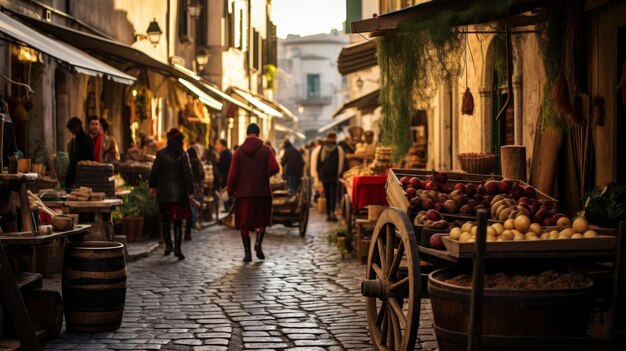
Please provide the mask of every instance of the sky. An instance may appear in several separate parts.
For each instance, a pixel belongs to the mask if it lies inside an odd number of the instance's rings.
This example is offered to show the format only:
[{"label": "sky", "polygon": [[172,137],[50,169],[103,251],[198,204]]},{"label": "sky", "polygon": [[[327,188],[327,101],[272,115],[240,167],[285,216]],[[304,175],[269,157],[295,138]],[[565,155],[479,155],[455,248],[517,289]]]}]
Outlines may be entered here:
[{"label": "sky", "polygon": [[289,34],[298,34],[302,36],[321,33],[328,33],[333,29],[341,29],[346,16],[346,5],[344,0],[315,0],[311,1],[293,0],[272,0],[273,21],[277,26],[278,37],[284,38]]}]

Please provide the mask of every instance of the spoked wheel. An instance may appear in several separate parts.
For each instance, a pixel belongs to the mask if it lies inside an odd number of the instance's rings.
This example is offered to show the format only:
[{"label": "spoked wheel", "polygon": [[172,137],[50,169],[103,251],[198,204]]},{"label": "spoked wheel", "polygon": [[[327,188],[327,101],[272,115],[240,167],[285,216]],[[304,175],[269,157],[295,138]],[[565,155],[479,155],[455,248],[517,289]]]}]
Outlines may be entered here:
[{"label": "spoked wheel", "polygon": [[300,195],[300,207],[299,230],[300,236],[305,236],[308,224],[310,205],[310,200],[311,196],[310,189],[310,182],[309,178],[305,176],[306,177],[302,177]]},{"label": "spoked wheel", "polygon": [[413,350],[415,346],[419,324],[421,291],[420,286],[420,269],[417,245],[411,222],[405,213],[395,208],[387,208],[382,213],[378,220],[372,235],[368,258],[366,273],[366,278],[361,285],[362,294],[366,297],[367,313],[369,328],[373,344],[378,351],[403,350]]},{"label": "spoked wheel", "polygon": [[350,198],[348,194],[345,194],[343,198],[343,214],[348,233],[352,233],[352,212]]}]

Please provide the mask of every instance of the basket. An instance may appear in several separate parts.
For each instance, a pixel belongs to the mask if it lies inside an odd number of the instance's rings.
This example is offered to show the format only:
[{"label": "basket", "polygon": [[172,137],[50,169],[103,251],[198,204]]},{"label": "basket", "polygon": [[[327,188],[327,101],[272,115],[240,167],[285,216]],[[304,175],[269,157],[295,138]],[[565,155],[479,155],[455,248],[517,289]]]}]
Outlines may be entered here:
[{"label": "basket", "polygon": [[469,173],[478,174],[491,174],[493,171],[495,160],[497,159],[497,155],[492,154],[474,153],[463,153],[457,155],[457,157],[461,166],[461,169]]}]

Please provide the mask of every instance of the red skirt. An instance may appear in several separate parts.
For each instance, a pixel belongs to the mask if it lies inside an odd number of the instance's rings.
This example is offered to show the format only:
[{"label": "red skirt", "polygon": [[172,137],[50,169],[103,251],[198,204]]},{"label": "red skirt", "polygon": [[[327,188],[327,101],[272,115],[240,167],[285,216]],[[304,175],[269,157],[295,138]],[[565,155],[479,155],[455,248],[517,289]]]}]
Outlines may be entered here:
[{"label": "red skirt", "polygon": [[172,221],[185,220],[191,218],[191,210],[189,202],[185,202],[183,203],[159,203],[160,213],[164,221]]},{"label": "red skirt", "polygon": [[245,197],[235,199],[235,224],[237,229],[249,229],[271,226],[272,201],[272,197]]}]

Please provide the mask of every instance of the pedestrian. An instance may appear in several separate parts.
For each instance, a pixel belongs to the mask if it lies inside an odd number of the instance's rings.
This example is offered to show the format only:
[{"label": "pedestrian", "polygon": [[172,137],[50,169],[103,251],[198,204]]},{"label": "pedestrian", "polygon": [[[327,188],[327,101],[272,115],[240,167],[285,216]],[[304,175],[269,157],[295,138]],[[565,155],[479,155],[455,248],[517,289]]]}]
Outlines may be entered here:
[{"label": "pedestrian", "polygon": [[162,218],[162,228],[164,239],[166,245],[164,255],[169,255],[172,251],[172,242],[170,232],[170,222],[174,227],[174,254],[181,260],[185,258],[181,250],[182,228],[182,220],[188,220],[191,216],[190,200],[194,194],[192,173],[189,158],[183,147],[183,134],[176,128],[172,128],[167,133],[167,146],[157,152],[149,178],[149,185],[156,193],[156,197]]},{"label": "pedestrian", "polygon": [[344,158],[344,152],[342,148],[338,147],[337,142],[337,136],[335,132],[329,132],[326,137],[314,150],[311,157],[311,170],[317,190],[325,192],[326,201],[327,221],[337,221],[335,214],[335,207],[337,202],[338,180],[343,170]]},{"label": "pedestrian", "polygon": [[87,118],[89,136],[93,144],[93,152],[94,156],[93,160],[97,162],[105,162],[120,161],[119,151],[116,153],[114,152],[111,138],[103,132],[99,117],[95,115],[92,115]]},{"label": "pedestrian", "polygon": [[[224,139],[219,139],[216,143],[215,148],[219,155],[218,162],[218,172],[219,178],[216,183],[218,185],[215,187],[221,191],[227,186],[227,182],[229,171],[231,166],[232,160],[233,155],[231,151],[227,146],[227,141]],[[230,208],[232,204],[229,198],[228,200],[224,202],[224,211],[227,212]]]},{"label": "pedestrian", "polygon": [[118,144],[116,140],[110,135],[110,122],[105,117],[100,117],[99,121],[102,129],[103,135],[102,161],[108,163],[120,160],[120,154]]},{"label": "pedestrian", "polygon": [[198,156],[195,147],[192,146],[188,148],[187,152],[190,162],[193,181],[193,200],[191,206],[191,218],[186,221],[186,225],[184,237],[185,240],[191,240],[191,232],[192,226],[196,225],[195,228],[199,230],[201,229],[200,222],[199,213],[204,201],[204,190],[203,183],[205,175],[202,163]]},{"label": "pedestrian", "polygon": [[292,196],[296,194],[300,185],[300,181],[304,170],[304,160],[301,154],[292,144],[289,139],[285,138],[282,143],[283,155],[281,159],[281,164],[283,168],[283,179],[287,181],[289,193]]},{"label": "pedestrian", "polygon": [[228,178],[227,185],[228,194],[235,197],[235,228],[240,229],[245,255],[243,260],[249,263],[252,259],[251,254],[250,231],[256,229],[257,233],[254,248],[258,259],[265,259],[262,246],[266,227],[270,225],[271,221],[272,196],[269,178],[279,172],[279,166],[271,149],[259,139],[260,129],[257,124],[251,123],[247,128],[247,138],[234,154]]},{"label": "pedestrian", "polygon": [[273,147],[270,141],[268,140],[266,140],[265,142],[265,146],[266,145],[271,149],[275,156],[277,154],[275,149]]},{"label": "pedestrian", "polygon": [[70,141],[68,144],[69,164],[65,180],[66,187],[70,188],[74,186],[75,182],[76,167],[79,161],[87,161],[85,160],[93,161],[94,159],[93,145],[91,140],[82,127],[82,121],[77,117],[72,117],[66,124],[67,128],[74,137]]}]

